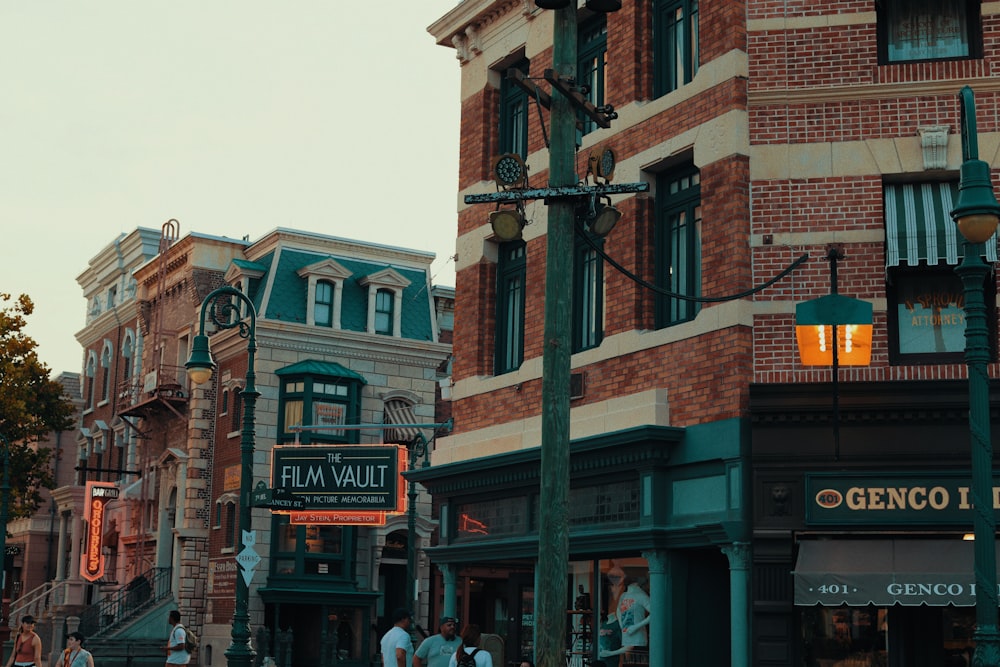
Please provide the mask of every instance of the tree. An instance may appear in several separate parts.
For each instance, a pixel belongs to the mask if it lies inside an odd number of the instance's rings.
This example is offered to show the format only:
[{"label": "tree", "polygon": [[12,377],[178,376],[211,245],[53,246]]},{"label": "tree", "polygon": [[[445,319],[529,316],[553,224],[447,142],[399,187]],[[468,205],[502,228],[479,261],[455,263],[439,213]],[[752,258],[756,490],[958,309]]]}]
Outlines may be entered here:
[{"label": "tree", "polygon": [[50,370],[36,355],[37,342],[25,333],[26,317],[32,314],[34,306],[29,296],[23,294],[15,299],[9,294],[0,292],[0,402],[0,434],[10,448],[10,471],[11,492],[9,512],[10,518],[28,516],[36,510],[40,502],[39,488],[51,488],[54,482],[50,464],[51,450],[38,445],[39,441],[53,431],[66,430],[72,426],[74,406],[60,383],[49,379]]}]

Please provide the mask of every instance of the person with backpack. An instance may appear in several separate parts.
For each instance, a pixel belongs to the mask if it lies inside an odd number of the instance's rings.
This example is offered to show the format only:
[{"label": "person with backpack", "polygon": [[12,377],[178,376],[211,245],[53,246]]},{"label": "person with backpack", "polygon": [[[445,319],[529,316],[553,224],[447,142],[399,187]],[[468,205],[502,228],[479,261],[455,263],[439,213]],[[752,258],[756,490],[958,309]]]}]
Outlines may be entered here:
[{"label": "person with backpack", "polygon": [[165,650],[167,655],[166,660],[166,666],[177,665],[185,665],[189,663],[191,659],[191,655],[187,647],[187,636],[185,628],[180,622],[180,612],[172,609],[169,613],[169,621],[172,627]]},{"label": "person with backpack", "polygon": [[493,667],[492,657],[488,651],[478,648],[481,637],[481,632],[479,626],[474,624],[470,624],[465,626],[460,635],[462,642],[458,649],[450,659],[449,667]]}]

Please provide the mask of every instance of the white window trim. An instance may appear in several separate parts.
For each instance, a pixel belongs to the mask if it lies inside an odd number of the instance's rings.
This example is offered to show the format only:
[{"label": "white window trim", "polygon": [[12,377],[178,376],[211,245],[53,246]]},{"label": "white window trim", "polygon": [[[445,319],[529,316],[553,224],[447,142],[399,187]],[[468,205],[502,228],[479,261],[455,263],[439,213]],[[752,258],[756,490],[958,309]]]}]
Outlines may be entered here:
[{"label": "white window trim", "polygon": [[399,337],[401,333],[401,320],[404,289],[412,283],[393,268],[387,268],[377,272],[361,278],[358,283],[368,288],[368,299],[366,332],[375,334],[375,316],[376,294],[379,289],[384,289],[392,292],[394,297],[393,310],[392,336]]},{"label": "white window trim", "polygon": [[315,314],[315,293],[318,282],[327,281],[333,285],[332,324],[332,329],[341,329],[341,320],[343,284],[353,273],[331,257],[300,268],[296,273],[302,278],[307,279],[307,305],[306,322],[310,325],[316,325]]}]

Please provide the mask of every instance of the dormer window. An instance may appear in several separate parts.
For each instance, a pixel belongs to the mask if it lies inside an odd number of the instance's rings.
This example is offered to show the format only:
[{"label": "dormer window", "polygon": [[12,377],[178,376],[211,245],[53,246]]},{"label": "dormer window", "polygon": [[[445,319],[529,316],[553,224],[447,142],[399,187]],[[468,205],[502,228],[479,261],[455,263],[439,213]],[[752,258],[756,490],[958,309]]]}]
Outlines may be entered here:
[{"label": "dormer window", "polygon": [[362,278],[359,283],[368,289],[368,314],[366,331],[382,335],[401,336],[401,315],[404,289],[412,283],[394,269],[388,268]]},{"label": "dormer window", "polygon": [[307,324],[340,329],[344,281],[351,276],[352,272],[330,257],[297,270],[298,275],[308,281],[307,293],[308,297],[306,319]]}]

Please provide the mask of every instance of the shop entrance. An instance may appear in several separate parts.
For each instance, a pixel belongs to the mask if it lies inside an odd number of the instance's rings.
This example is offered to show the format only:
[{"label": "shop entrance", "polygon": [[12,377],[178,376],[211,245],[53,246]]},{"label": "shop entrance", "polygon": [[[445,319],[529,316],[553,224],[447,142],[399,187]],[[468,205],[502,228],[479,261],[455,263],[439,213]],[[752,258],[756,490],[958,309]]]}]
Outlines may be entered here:
[{"label": "shop entrance", "polygon": [[503,666],[515,663],[522,655],[531,656],[533,651],[534,603],[533,572],[509,571],[494,569],[469,568],[462,573],[465,577],[464,586],[460,586],[462,625],[470,623],[478,625],[483,633],[498,635],[504,642]]}]

